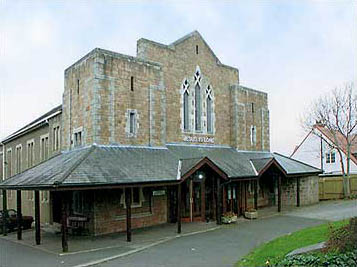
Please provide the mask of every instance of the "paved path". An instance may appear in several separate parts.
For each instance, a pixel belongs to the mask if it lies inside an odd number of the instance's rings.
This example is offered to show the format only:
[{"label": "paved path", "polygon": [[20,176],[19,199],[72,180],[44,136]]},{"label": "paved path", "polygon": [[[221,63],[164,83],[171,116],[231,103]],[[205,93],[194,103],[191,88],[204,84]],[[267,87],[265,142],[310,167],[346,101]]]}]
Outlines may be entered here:
[{"label": "paved path", "polygon": [[[323,202],[318,205],[296,209],[282,214],[263,219],[243,222],[236,225],[226,226],[219,229],[205,233],[172,239],[137,253],[99,264],[96,266],[203,266],[232,266],[239,259],[259,244],[306,227],[320,224],[330,220],[336,220],[354,216],[357,216],[357,200],[343,201]],[[0,238],[0,267],[25,266],[75,266],[118,255],[128,252],[128,248],[120,247],[80,254],[61,256],[43,251],[33,247],[23,245],[4,239]]]}]

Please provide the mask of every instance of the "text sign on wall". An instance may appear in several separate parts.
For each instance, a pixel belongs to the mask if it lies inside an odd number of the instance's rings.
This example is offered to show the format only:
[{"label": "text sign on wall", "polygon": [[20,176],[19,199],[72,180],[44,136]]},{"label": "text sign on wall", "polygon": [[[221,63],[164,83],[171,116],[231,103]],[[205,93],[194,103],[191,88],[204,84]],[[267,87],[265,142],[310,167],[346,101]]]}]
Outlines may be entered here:
[{"label": "text sign on wall", "polygon": [[153,196],[160,196],[165,195],[165,190],[156,190],[152,192]]},{"label": "text sign on wall", "polygon": [[200,137],[194,136],[184,136],[183,139],[184,142],[202,143],[214,143],[214,138],[212,137],[204,137],[198,136]]}]

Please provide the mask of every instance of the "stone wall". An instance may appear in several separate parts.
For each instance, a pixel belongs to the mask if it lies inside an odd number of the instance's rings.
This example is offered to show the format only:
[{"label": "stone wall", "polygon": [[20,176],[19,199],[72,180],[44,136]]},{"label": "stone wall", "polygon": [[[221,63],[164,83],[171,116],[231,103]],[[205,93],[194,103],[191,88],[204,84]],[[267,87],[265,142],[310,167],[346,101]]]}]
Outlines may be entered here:
[{"label": "stone wall", "polygon": [[[121,188],[116,190],[110,190],[96,191],[94,199],[94,228],[93,235],[99,235],[117,232],[121,232],[126,231],[126,210],[124,206],[124,198],[122,197],[123,191]],[[167,198],[166,194],[163,196],[152,196],[151,200],[146,193],[145,199],[146,198],[141,207],[132,207],[132,219],[131,223],[132,229],[162,224],[167,222]],[[148,193],[152,194],[152,189],[145,189],[150,190]]]},{"label": "stone wall", "polygon": [[[164,82],[166,89],[166,101],[168,108],[166,114],[166,142],[171,143],[184,143],[185,137],[189,136],[191,140],[203,140],[198,137],[214,138],[215,144],[232,146],[242,150],[269,150],[269,116],[267,98],[267,94],[239,86],[239,74],[238,69],[222,64],[199,34],[195,32],[170,45],[165,45],[144,39],[139,40],[137,46],[137,56],[142,59],[161,62],[163,71]],[[205,106],[203,102],[203,129],[199,132],[194,131],[194,116],[192,112],[190,123],[191,130],[186,132],[183,130],[182,113],[182,83],[186,78],[190,85],[190,101],[194,102],[194,75],[198,67],[201,73],[201,89],[205,90],[208,85],[213,89],[213,125],[214,129],[213,134],[205,132],[206,120]],[[257,128],[257,143],[251,144],[250,140],[250,131],[252,124]],[[251,103],[255,104],[255,113],[251,114]],[[194,141],[191,143],[200,143]]]},{"label": "stone wall", "polygon": [[[306,177],[300,177],[300,206],[314,204],[319,202],[318,176],[310,176]],[[296,200],[297,195],[296,191],[297,187],[297,183],[296,178],[288,178],[286,179],[282,179],[282,206],[296,206],[297,201]],[[277,198],[277,191],[276,193],[276,200]]]},{"label": "stone wall", "polygon": [[[73,141],[73,129],[82,128],[84,136],[84,146],[94,143],[103,144],[125,144],[164,145],[164,139],[166,114],[165,89],[163,85],[161,68],[158,63],[154,63],[117,53],[100,49],[96,49],[65,71],[65,91],[63,99],[63,107],[66,142],[66,149],[70,148]],[[133,136],[129,134],[127,111],[135,111],[137,117],[136,132]]]}]

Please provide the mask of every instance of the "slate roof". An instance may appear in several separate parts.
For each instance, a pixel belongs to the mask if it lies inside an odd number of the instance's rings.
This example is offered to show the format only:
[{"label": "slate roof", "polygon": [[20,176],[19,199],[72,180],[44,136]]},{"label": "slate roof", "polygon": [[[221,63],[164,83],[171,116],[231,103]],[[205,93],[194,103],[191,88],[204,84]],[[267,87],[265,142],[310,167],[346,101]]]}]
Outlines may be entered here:
[{"label": "slate roof", "polygon": [[303,175],[322,172],[318,169],[276,153],[262,152],[250,152],[238,151],[233,148],[227,147],[208,146],[168,145],[164,147],[111,146],[93,145],[92,146],[64,152],[34,167],[12,177],[0,183],[0,188],[20,188],[24,189],[87,186],[94,186],[141,183],[170,182],[176,182],[186,173],[195,166],[205,157],[210,160],[230,178],[240,178],[257,177],[257,172],[261,170],[274,158],[281,166],[287,174],[299,174]]},{"label": "slate roof", "polygon": [[36,119],[18,130],[5,138],[2,140],[1,141],[2,143],[6,143],[19,136],[23,134],[37,126],[46,121],[46,119],[48,119],[61,112],[62,112],[62,105],[59,105],[49,111]]}]

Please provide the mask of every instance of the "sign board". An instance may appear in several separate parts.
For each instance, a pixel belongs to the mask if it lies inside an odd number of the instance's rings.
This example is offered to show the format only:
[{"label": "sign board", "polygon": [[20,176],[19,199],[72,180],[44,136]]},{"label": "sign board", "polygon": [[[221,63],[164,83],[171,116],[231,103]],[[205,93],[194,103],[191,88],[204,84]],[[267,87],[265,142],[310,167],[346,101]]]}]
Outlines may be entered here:
[{"label": "sign board", "polygon": [[153,196],[160,196],[165,195],[165,190],[156,190],[152,192]]},{"label": "sign board", "polygon": [[183,139],[184,142],[201,143],[214,143],[214,137],[200,136],[184,136]]}]

